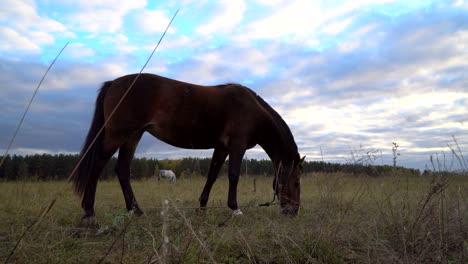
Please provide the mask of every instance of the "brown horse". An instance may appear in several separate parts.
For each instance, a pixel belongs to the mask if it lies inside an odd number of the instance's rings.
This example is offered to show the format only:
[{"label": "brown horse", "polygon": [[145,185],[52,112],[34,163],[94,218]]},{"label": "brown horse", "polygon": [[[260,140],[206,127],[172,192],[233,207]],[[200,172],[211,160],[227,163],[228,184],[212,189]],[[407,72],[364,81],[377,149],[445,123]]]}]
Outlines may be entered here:
[{"label": "brown horse", "polygon": [[[148,132],[157,138],[176,147],[192,149],[214,149],[207,180],[199,200],[201,208],[206,207],[211,189],[224,162],[229,154],[228,176],[229,180],[228,206],[236,214],[242,214],[238,208],[237,199],[237,187],[242,159],[245,151],[259,144],[266,152],[273,162],[276,177],[273,182],[273,187],[279,199],[282,213],[286,215],[297,215],[300,205],[300,182],[301,164],[304,158],[300,159],[297,147],[290,129],[277,112],[251,90],[238,84],[226,84],[215,86],[202,86],[183,82],[151,74],[132,75],[125,76],[104,83],[96,100],[96,107],[92,123],[81,153],[83,160],[74,176],[75,191],[82,196],[82,207],[85,212],[83,219],[94,216],[95,195],[98,178],[105,165],[115,152],[119,149],[118,160],[115,169],[123,192],[127,209],[138,215],[143,214],[136,201],[130,183],[130,164],[138,144],[144,132]],[[136,78],[138,78],[120,105],[116,106]],[[105,123],[102,133],[98,134]]]}]

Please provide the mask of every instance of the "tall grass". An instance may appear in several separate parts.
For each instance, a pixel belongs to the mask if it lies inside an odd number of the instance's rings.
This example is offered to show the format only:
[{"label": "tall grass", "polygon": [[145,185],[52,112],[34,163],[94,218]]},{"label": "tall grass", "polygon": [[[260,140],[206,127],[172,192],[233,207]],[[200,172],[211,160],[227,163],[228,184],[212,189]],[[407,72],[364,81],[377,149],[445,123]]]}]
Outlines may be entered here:
[{"label": "tall grass", "polygon": [[[243,208],[245,216],[233,218],[226,204],[228,180],[222,176],[213,187],[208,206],[224,208],[210,209],[204,212],[187,207],[198,207],[198,198],[204,183],[204,178],[182,179],[175,184],[150,180],[133,182],[135,193],[146,215],[140,219],[126,212],[123,197],[117,181],[99,182],[96,200],[97,225],[83,226],[80,221],[81,214],[80,201],[71,190],[60,198],[50,213],[33,232],[29,233],[16,251],[12,260],[19,263],[95,263],[101,260],[105,263],[210,263],[214,262],[227,263],[466,263],[468,243],[468,210],[467,206],[468,178],[459,176],[407,177],[387,177],[375,178],[337,174],[313,174],[302,177],[302,207],[298,218],[280,217],[278,207],[253,207]],[[49,201],[60,182],[9,182],[0,184],[0,260],[4,260],[23,230]],[[271,177],[256,177],[256,193],[253,189],[253,178],[243,177],[239,184],[239,203],[243,205],[262,203],[272,198]],[[169,200],[169,209],[163,219],[160,214],[163,200]],[[168,241],[163,252],[163,223]]]}]

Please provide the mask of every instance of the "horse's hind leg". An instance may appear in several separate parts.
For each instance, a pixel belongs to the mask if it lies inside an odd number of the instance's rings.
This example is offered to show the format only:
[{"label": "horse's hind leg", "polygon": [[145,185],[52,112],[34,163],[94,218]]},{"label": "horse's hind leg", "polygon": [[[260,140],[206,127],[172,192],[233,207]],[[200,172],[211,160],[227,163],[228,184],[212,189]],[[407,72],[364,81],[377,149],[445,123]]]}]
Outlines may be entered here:
[{"label": "horse's hind leg", "polygon": [[207,179],[202,193],[199,200],[200,202],[200,207],[204,208],[205,207],[206,207],[211,189],[216,179],[223,164],[227,157],[228,153],[226,150],[219,148],[215,148],[211,162]]},{"label": "horse's hind leg", "polygon": [[131,136],[124,144],[120,147],[119,152],[117,164],[115,168],[116,173],[118,176],[119,180],[125,200],[127,210],[132,210],[137,216],[143,215],[143,211],[139,207],[135,198],[132,188],[130,184],[130,165],[132,160],[139,141],[142,137],[143,131],[139,131]]},{"label": "horse's hind leg", "polygon": [[103,145],[102,149],[95,158],[95,164],[94,169],[85,190],[82,200],[82,208],[84,209],[85,213],[82,219],[85,220],[91,218],[95,215],[94,206],[95,200],[95,196],[97,184],[99,177],[106,164],[119,147],[119,143],[115,142],[107,137],[105,137],[103,141]]}]

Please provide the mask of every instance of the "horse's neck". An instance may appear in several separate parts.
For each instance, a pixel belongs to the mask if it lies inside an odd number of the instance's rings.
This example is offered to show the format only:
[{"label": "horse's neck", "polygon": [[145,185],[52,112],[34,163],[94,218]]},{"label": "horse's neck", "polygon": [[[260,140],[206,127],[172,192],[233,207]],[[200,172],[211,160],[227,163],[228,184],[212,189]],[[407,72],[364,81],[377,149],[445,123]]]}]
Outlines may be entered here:
[{"label": "horse's neck", "polygon": [[286,133],[286,131],[282,131],[283,128],[278,124],[271,118],[268,118],[265,122],[264,129],[260,131],[259,140],[259,144],[265,151],[272,161],[276,169],[280,163],[288,163],[293,161],[295,153],[297,152],[297,146],[295,150],[295,143],[293,138],[290,138],[290,134]]}]

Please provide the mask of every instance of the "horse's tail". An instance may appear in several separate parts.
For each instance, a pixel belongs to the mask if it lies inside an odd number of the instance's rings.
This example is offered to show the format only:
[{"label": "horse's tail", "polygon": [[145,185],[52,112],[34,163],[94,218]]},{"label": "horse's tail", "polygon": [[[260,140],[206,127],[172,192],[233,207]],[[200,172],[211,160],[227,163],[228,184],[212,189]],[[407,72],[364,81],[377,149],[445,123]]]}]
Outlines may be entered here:
[{"label": "horse's tail", "polygon": [[95,180],[99,177],[99,173],[95,169],[96,165],[95,162],[99,159],[102,152],[102,143],[105,131],[104,130],[100,131],[105,122],[104,115],[104,106],[103,108],[104,99],[108,89],[111,85],[113,81],[107,81],[102,86],[96,100],[95,110],[92,122],[80,154],[80,158],[81,162],[77,170],[74,175],[74,185],[76,193],[83,195],[89,181],[93,179]]}]

